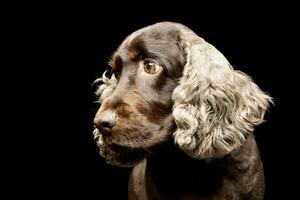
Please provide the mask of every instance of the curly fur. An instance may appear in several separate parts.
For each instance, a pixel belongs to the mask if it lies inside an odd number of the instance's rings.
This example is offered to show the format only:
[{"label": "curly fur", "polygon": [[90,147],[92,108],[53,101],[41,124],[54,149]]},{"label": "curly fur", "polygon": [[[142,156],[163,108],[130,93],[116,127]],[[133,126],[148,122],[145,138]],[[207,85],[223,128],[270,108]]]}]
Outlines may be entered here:
[{"label": "curly fur", "polygon": [[249,76],[239,71],[234,70],[224,56],[213,46],[209,44],[190,30],[184,29],[182,36],[182,45],[186,54],[187,62],[184,68],[183,76],[178,87],[173,91],[173,115],[178,128],[174,133],[174,138],[176,142],[182,150],[192,157],[199,159],[204,159],[223,156],[228,153],[237,148],[244,142],[248,135],[252,133],[255,125],[262,123],[265,112],[272,101],[270,96],[261,91],[257,85],[253,82]]},{"label": "curly fur", "polygon": [[[105,99],[111,95],[116,87],[118,82],[114,74],[110,78],[106,77],[106,72],[108,71],[105,71],[102,76],[101,78],[96,79],[94,83],[103,83],[98,86],[98,87],[96,91],[96,96],[98,97],[98,101],[101,105]],[[123,165],[118,161],[121,159],[117,159],[121,156],[116,152],[110,151],[106,146],[103,140],[102,134],[100,133],[98,129],[94,129],[93,133],[96,143],[100,150],[100,155],[105,158],[107,163],[113,165],[117,165],[115,166]]]},{"label": "curly fur", "polygon": [[[254,126],[262,123],[265,112],[272,101],[271,97],[264,93],[251,79],[248,75],[234,69],[226,59],[215,47],[208,43],[186,27],[180,24],[172,24],[179,28],[181,33],[180,37],[182,49],[186,57],[186,64],[184,67],[183,75],[173,93],[173,115],[178,129],[173,133],[175,143],[188,155],[197,159],[207,159],[224,156],[233,150],[241,146],[248,136],[253,132]],[[110,79],[106,77],[104,72],[102,78],[95,80],[104,82],[99,87],[96,93],[99,98],[100,103],[112,93],[117,84],[117,80],[114,75]],[[106,157],[108,163],[114,164],[114,158],[119,156],[115,152],[111,153],[106,149],[99,133],[96,129],[94,132],[102,156]],[[132,34],[134,36],[150,28],[147,27]]]},{"label": "curly fur", "polygon": [[101,105],[102,101],[111,95],[116,87],[118,82],[113,73],[111,77],[111,78],[106,77],[106,75],[107,71],[105,71],[102,76],[101,78],[96,79],[94,83],[98,83],[101,82],[103,83],[99,85],[96,91],[96,95],[98,98],[99,96],[98,101]]}]

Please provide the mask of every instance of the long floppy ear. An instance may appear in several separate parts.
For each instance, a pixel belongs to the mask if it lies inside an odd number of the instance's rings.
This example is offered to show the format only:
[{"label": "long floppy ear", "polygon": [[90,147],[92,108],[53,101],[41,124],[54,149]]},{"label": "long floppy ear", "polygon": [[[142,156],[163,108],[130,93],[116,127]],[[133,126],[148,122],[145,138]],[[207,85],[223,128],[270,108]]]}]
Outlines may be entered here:
[{"label": "long floppy ear", "polygon": [[259,87],[253,82],[249,76],[239,71],[234,70],[230,64],[226,59],[216,48],[205,41],[190,30],[185,27],[181,37],[182,44],[182,48],[186,56],[186,63],[180,83],[175,89],[172,97],[174,102],[173,115],[178,129],[174,133],[174,140],[183,151],[190,156],[197,159],[205,159],[221,157],[242,145],[249,134],[252,134],[255,125],[262,123],[265,112],[272,101],[271,97],[261,91]]}]

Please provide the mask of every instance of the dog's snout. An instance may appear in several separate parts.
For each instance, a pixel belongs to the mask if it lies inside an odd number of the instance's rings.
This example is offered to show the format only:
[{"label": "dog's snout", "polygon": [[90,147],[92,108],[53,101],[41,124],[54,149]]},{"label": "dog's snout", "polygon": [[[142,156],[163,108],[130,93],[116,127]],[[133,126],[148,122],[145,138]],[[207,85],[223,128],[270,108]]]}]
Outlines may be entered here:
[{"label": "dog's snout", "polygon": [[104,111],[95,117],[94,121],[94,125],[100,130],[102,134],[106,134],[108,135],[112,133],[112,128],[115,126],[116,122],[116,117],[117,119],[116,113],[115,113],[112,111]]}]

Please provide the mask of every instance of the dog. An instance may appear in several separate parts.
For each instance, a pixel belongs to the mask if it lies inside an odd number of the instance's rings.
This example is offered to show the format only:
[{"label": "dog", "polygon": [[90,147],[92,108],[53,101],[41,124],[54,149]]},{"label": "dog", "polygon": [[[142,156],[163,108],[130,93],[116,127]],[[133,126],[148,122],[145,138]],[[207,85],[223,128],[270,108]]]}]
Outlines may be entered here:
[{"label": "dog", "polygon": [[187,27],[179,23],[167,22],[159,22],[136,31],[125,39],[113,55],[110,64],[112,73],[109,77],[106,72],[95,82],[101,82],[96,92],[101,105],[94,118],[95,129],[93,133],[101,154],[108,164],[123,167],[133,167],[128,186],[128,199],[133,200],[214,200],[218,199],[227,200],[263,200],[265,186],[264,179],[263,167],[253,133],[255,127],[263,122],[265,113],[273,99],[258,87],[249,76],[242,72],[234,69],[223,55],[212,45],[207,42]]}]

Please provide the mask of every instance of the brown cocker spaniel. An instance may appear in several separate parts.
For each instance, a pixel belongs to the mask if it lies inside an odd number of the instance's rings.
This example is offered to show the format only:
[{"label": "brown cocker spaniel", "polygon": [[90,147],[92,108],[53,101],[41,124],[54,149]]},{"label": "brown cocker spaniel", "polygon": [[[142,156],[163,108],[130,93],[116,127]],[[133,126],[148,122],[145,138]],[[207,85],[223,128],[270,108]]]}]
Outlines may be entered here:
[{"label": "brown cocker spaniel", "polygon": [[162,22],[141,29],[128,36],[114,54],[110,63],[113,74],[108,78],[105,73],[98,81],[102,82],[97,91],[101,105],[94,119],[95,128],[94,135],[102,155],[108,164],[129,167],[134,167],[129,181],[129,191],[128,196],[130,200],[191,200],[195,199],[208,200],[215,199],[230,200],[238,200],[242,199],[253,200],[263,199],[264,189],[264,180],[263,169],[253,132],[255,126],[263,122],[263,117],[272,99],[255,84],[248,75],[234,69],[223,55],[215,47],[208,43],[182,24],[167,22]]}]

